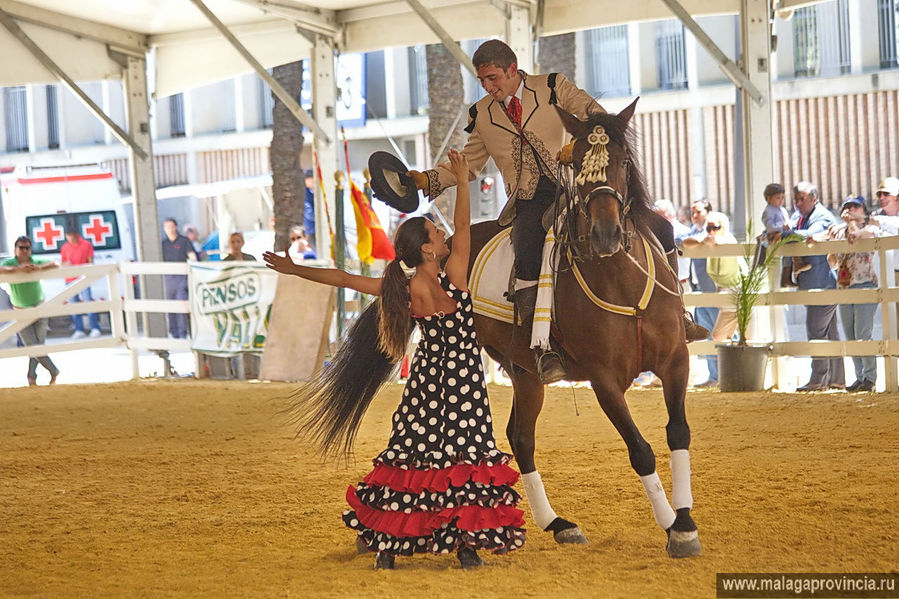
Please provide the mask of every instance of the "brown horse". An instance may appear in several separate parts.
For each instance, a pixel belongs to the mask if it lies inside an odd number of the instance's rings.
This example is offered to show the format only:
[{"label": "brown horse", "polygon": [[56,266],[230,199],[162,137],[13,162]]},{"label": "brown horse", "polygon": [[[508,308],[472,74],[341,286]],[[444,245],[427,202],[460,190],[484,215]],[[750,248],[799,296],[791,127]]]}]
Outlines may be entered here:
[{"label": "brown horse", "polygon": [[[587,170],[590,176],[576,179],[574,195],[578,198],[567,219],[569,226],[555,237],[561,250],[555,286],[555,325],[559,333],[554,341],[563,358],[570,380],[590,382],[600,405],[627,445],[631,465],[640,477],[652,506],[655,519],[668,535],[667,548],[672,558],[699,555],[700,547],[696,527],[689,513],[692,506],[688,448],[691,437],[684,410],[685,392],[688,381],[688,352],[684,338],[683,305],[677,293],[678,281],[669,266],[673,253],[666,258],[656,239],[669,251],[674,248],[670,224],[654,213],[634,156],[632,134],[628,126],[637,101],[617,115],[600,113],[585,123],[560,110],[561,119],[574,139],[572,158],[573,176]],[[480,315],[476,319],[477,336],[484,349],[510,375],[514,390],[513,406],[506,433],[519,466],[535,522],[562,543],[587,543],[586,539],[576,524],[556,516],[549,504],[534,463],[536,422],[543,403],[544,389],[537,376],[527,330]],[[657,475],[653,450],[639,432],[629,412],[624,394],[638,373],[651,370],[662,380],[668,417],[667,442],[672,453],[673,511]],[[494,221],[472,227],[472,264],[479,250],[501,229]],[[614,313],[597,306],[588,294],[622,308],[637,307],[650,279],[655,288],[647,305],[631,314]],[[603,173],[594,166],[600,153],[608,161]],[[588,289],[581,288],[574,266]]]}]

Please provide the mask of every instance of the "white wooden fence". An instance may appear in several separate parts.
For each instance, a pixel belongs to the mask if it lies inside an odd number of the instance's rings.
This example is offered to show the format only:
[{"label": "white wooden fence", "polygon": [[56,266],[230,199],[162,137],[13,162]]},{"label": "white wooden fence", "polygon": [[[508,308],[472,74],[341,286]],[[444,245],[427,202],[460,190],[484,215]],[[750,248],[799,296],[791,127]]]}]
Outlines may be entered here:
[{"label": "white wooden fence", "polygon": [[[854,245],[844,241],[817,243],[812,249],[800,243],[786,245],[779,254],[783,256],[872,251],[879,257],[879,286],[871,289],[798,291],[794,289],[764,292],[754,315],[749,337],[752,342],[770,343],[773,349],[772,378],[781,389],[791,386],[782,358],[792,356],[883,356],[887,391],[896,392],[899,388],[897,377],[897,358],[899,354],[899,337],[897,333],[896,303],[899,299],[899,292],[894,275],[892,250],[899,250],[899,236],[857,241]],[[132,277],[189,274],[188,263],[128,263],[66,267],[26,274],[0,274],[0,283],[15,283],[69,277],[79,277],[35,308],[0,311],[0,344],[39,318],[95,312],[110,314],[111,335],[107,337],[58,340],[52,346],[52,352],[125,346],[131,351],[133,377],[138,378],[137,360],[139,351],[191,351],[191,340],[149,336],[148,315],[152,313],[190,313],[189,301],[135,298]],[[883,339],[868,341],[787,341],[784,308],[789,305],[842,304],[849,303],[877,303],[881,305]],[[736,244],[713,247],[702,246],[685,250],[686,257],[745,256],[746,246]],[[724,293],[687,293],[684,297],[686,306],[726,307],[732,305],[730,294]],[[109,290],[109,299],[87,303],[66,303],[73,296],[94,283],[105,279]],[[48,349],[43,346],[0,349],[0,357],[45,355]],[[702,341],[689,344],[691,355],[715,354],[715,341]],[[780,273],[778,260],[770,275],[770,289],[776,289]],[[162,326],[163,336],[168,327]]]},{"label": "white wooden fence", "polygon": [[[846,241],[815,242],[811,248],[802,242],[784,245],[778,255],[789,257],[836,253],[875,252],[879,262],[878,287],[868,289],[816,290],[779,289],[780,271],[780,260],[775,260],[769,275],[769,284],[759,301],[760,307],[755,310],[749,336],[751,342],[772,344],[771,377],[779,388],[789,388],[791,384],[782,358],[792,356],[826,357],[831,356],[882,356],[884,360],[885,384],[887,392],[896,392],[899,388],[897,377],[897,357],[899,353],[899,340],[897,336],[896,303],[899,299],[899,290],[896,286],[893,251],[899,249],[899,236],[860,240],[851,244]],[[796,305],[857,304],[855,303],[876,303],[881,305],[883,339],[867,341],[822,341],[786,341],[785,306]],[[747,249],[755,247],[741,244],[713,246],[702,246],[686,249],[683,255],[693,258],[705,258],[715,256],[745,256]],[[733,305],[730,293],[688,293],[683,297],[687,306],[729,307]],[[689,346],[692,355],[715,354],[715,341],[692,342]]]}]

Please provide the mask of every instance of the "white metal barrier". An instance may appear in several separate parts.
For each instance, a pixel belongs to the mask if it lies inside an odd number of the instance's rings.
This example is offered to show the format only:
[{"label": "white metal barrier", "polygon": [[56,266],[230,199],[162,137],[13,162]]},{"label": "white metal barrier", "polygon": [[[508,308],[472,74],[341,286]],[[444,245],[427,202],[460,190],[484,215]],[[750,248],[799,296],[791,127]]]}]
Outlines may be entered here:
[{"label": "white metal barrier", "polygon": [[[771,343],[773,350],[772,375],[779,388],[787,386],[787,375],[781,358],[791,356],[829,357],[834,356],[882,356],[884,360],[886,390],[891,393],[899,390],[897,378],[897,357],[899,353],[899,338],[897,334],[895,302],[899,301],[899,289],[895,285],[893,250],[899,249],[899,236],[859,240],[851,244],[846,241],[816,242],[811,248],[800,242],[784,245],[777,255],[784,257],[863,252],[875,252],[879,260],[878,287],[867,289],[808,290],[777,290],[780,277],[780,260],[775,260],[769,275],[768,289],[759,299],[759,308],[754,312],[750,340],[759,343]],[[883,339],[867,341],[844,340],[838,341],[815,340],[809,341],[787,341],[784,308],[789,305],[857,304],[855,303],[876,303],[881,305]],[[684,256],[692,258],[705,258],[717,256],[745,256],[755,245],[731,244],[715,246],[702,246],[684,249]],[[715,293],[685,293],[684,298],[687,307],[730,307],[734,304],[728,292]],[[689,344],[691,355],[714,354],[716,341],[700,341]]]}]

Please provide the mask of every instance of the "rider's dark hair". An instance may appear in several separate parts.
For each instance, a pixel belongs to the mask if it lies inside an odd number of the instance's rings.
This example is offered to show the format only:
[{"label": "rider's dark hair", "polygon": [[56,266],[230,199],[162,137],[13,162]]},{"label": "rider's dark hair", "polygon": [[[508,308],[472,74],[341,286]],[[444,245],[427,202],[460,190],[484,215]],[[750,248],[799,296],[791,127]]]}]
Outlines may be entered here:
[{"label": "rider's dark hair", "polygon": [[500,40],[492,39],[481,44],[472,56],[472,60],[473,66],[477,69],[491,64],[505,71],[513,64],[517,65],[517,57],[514,51],[506,44]]}]

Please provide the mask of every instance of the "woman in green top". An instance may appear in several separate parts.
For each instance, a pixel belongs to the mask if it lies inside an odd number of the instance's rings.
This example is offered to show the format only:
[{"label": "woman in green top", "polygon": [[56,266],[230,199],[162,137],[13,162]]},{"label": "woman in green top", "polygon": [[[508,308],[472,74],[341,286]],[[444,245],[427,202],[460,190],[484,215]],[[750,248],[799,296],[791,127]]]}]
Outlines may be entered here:
[{"label": "woman in green top", "polygon": [[[707,259],[707,273],[717,287],[718,292],[729,291],[739,284],[740,263],[739,258],[732,256],[725,257],[711,257]],[[684,246],[705,244],[711,246],[725,244],[737,243],[736,239],[729,230],[729,219],[724,213],[712,211],[707,214],[706,221],[706,227],[707,235],[701,242],[697,241],[691,244],[684,240]],[[712,331],[712,337],[714,341],[725,341],[732,338],[736,330],[737,322],[735,309],[729,306],[720,308],[717,319]]]},{"label": "woman in green top", "polygon": [[[15,240],[15,256],[7,259],[0,263],[0,273],[27,273],[54,268],[58,266],[55,262],[33,258],[31,254],[32,242],[27,236],[22,236]],[[34,307],[43,302],[44,296],[40,281],[32,281],[24,283],[10,283],[10,298],[14,308],[19,309]],[[48,328],[48,318],[38,318],[20,331],[18,335],[23,345],[27,346],[44,344]],[[50,373],[50,384],[54,384],[59,373],[58,369],[49,357],[45,356],[30,357],[27,377],[29,386],[36,386],[36,375],[38,362]]]}]

